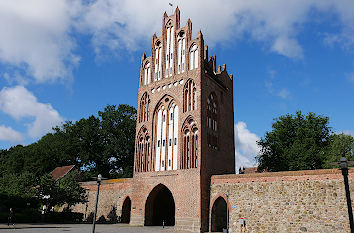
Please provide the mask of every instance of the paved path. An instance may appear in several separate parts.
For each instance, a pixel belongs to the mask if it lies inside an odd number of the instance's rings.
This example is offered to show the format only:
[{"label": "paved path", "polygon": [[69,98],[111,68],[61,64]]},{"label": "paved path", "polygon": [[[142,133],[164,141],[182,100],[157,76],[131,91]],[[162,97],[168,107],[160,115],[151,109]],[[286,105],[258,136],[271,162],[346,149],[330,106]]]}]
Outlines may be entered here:
[{"label": "paved path", "polygon": [[[7,224],[0,224],[0,233],[16,233],[14,232],[23,233],[61,233],[65,232],[78,233],[90,233],[92,230],[92,225],[88,224],[16,224],[13,226],[8,227]],[[170,227],[164,229],[160,226],[144,227],[139,227],[131,226],[124,224],[96,224],[96,233],[178,233],[188,233],[184,231],[177,231]]]}]

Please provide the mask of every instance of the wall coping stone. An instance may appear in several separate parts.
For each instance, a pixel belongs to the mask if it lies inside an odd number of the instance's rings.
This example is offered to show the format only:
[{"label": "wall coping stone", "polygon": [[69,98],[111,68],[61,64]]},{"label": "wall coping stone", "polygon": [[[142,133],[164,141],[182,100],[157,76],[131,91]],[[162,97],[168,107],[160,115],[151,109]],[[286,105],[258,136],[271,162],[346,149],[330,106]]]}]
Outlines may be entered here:
[{"label": "wall coping stone", "polygon": [[[216,175],[211,176],[211,184],[222,183],[238,183],[261,182],[266,182],[283,181],[306,180],[310,180],[343,179],[340,169],[321,169],[317,170],[308,170],[292,171],[270,172],[255,173],[245,174],[238,174]],[[354,168],[349,168],[349,179],[354,179]]]}]

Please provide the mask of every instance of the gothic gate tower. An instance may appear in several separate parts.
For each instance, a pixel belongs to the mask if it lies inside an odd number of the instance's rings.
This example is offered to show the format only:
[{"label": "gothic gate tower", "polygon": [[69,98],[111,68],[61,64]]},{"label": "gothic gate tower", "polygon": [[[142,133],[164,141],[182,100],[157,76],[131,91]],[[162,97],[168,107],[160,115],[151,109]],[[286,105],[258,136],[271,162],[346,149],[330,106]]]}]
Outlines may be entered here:
[{"label": "gothic gate tower", "polygon": [[211,175],[235,173],[234,138],[233,93],[233,76],[227,73],[225,64],[217,67],[215,55],[208,57],[208,48],[204,43],[202,32],[198,32],[195,39],[192,39],[192,23],[189,18],[184,27],[180,27],[180,12],[177,6],[173,15],[168,16],[165,11],[162,21],[162,36],[152,35],[151,56],[142,55],[140,70],[140,80],[138,96],[138,111],[136,133],[136,143],[134,163],[134,179],[132,199],[131,224],[140,225],[173,225],[178,229],[186,229],[197,232],[208,231],[209,201],[210,179]]}]

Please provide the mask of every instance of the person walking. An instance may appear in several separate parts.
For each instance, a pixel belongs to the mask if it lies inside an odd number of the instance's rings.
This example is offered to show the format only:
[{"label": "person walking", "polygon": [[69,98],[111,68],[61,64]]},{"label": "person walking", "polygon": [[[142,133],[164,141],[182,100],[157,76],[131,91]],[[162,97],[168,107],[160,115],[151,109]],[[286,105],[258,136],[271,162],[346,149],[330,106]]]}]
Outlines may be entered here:
[{"label": "person walking", "polygon": [[12,208],[10,208],[8,219],[8,226],[10,226],[10,224],[15,225],[13,221],[13,219],[14,213]]}]

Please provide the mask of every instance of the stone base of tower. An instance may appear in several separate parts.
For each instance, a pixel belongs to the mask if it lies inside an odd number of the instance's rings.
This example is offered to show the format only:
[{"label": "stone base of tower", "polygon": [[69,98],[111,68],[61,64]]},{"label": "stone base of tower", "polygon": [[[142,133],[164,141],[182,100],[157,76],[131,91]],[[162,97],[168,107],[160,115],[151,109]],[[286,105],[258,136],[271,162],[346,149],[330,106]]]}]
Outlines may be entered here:
[{"label": "stone base of tower", "polygon": [[[200,229],[200,219],[198,218],[190,218],[186,217],[186,218],[181,217],[177,217],[175,220],[175,224],[173,228],[176,230],[195,232],[201,232]],[[131,216],[131,220],[130,225],[135,226],[144,226],[144,217],[140,216]]]},{"label": "stone base of tower", "polygon": [[198,169],[187,169],[185,170],[174,170],[161,172],[152,172],[136,173],[133,179],[134,181],[131,192],[132,200],[132,205],[131,224],[141,226],[162,225],[163,224],[172,226],[176,229],[181,230],[186,230],[194,232],[200,232],[201,223],[200,222],[200,199],[200,178]]},{"label": "stone base of tower", "polygon": [[[107,222],[111,222],[113,212],[118,220],[135,226],[161,226],[164,224],[167,226],[173,226],[175,229],[194,232],[201,232],[201,200],[202,202],[199,169],[187,169],[183,170],[175,170],[160,172],[152,172],[136,173],[134,178],[107,180],[103,181],[100,190],[97,218],[106,219]],[[86,219],[93,214],[97,188],[96,182],[86,182],[81,184],[88,190],[88,200],[87,204],[78,204],[73,207],[73,211],[84,213]]]},{"label": "stone base of tower", "polygon": [[182,218],[177,218],[176,221],[175,229],[180,230],[185,230],[193,232],[200,232],[200,227],[201,227],[200,223],[200,219],[198,218],[186,218],[180,217]]},{"label": "stone base of tower", "polygon": [[130,223],[130,225],[135,226],[144,226],[144,217],[142,216],[131,216]]}]

